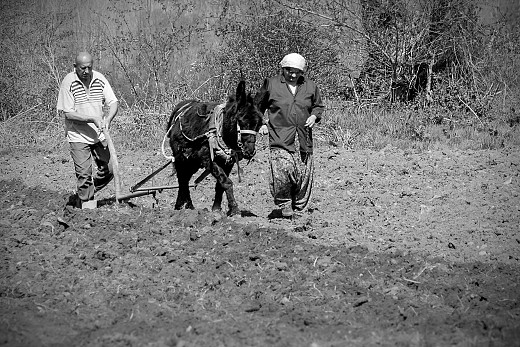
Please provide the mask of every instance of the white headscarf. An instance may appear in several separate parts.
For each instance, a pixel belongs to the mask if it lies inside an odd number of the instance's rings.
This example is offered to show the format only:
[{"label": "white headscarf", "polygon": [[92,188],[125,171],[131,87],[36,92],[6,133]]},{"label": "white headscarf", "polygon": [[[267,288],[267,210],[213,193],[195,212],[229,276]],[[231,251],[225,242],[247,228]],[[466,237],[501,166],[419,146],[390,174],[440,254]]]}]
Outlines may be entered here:
[{"label": "white headscarf", "polygon": [[299,70],[304,71],[306,66],[306,61],[300,54],[296,53],[290,53],[285,56],[280,63],[281,67],[283,68],[287,67],[299,69]]}]

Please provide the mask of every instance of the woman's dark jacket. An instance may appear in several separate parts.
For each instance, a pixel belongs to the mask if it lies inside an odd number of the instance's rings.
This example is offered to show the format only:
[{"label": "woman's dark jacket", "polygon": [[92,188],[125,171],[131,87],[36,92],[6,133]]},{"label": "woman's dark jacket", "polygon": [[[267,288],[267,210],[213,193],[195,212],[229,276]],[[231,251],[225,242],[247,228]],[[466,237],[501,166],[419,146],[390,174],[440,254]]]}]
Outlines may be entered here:
[{"label": "woman's dark jacket", "polygon": [[297,133],[300,146],[300,152],[305,153],[313,153],[312,129],[303,126],[310,115],[316,115],[316,122],[320,121],[324,110],[324,106],[322,102],[319,90],[316,84],[312,81],[301,76],[298,80],[295,96],[291,92],[282,74],[265,80],[264,83],[256,97],[262,113],[267,109],[269,118],[268,126],[269,130],[270,148],[282,148],[292,153],[296,152],[295,143],[295,137]]}]

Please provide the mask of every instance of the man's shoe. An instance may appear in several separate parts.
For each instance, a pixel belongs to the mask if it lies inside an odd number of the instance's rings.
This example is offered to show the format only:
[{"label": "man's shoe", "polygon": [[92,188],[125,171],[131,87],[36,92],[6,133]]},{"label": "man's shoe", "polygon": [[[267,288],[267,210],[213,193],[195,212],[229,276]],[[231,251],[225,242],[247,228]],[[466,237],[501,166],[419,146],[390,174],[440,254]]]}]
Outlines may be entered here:
[{"label": "man's shoe", "polygon": [[97,200],[91,200],[87,201],[83,201],[82,204],[81,208],[84,209],[96,209],[97,207]]},{"label": "man's shoe", "polygon": [[289,218],[293,217],[294,213],[294,212],[291,206],[287,206],[282,209],[282,216],[285,218]]}]

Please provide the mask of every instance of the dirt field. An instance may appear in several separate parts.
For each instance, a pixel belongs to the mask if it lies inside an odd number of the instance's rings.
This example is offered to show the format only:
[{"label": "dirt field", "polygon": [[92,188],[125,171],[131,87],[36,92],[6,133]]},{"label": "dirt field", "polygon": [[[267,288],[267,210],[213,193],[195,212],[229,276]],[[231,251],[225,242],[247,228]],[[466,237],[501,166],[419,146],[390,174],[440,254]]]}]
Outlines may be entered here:
[{"label": "dirt field", "polygon": [[[131,204],[113,204],[113,184],[98,196],[102,205],[97,210],[79,210],[64,207],[74,187],[72,162],[67,152],[41,153],[3,152],[1,158],[0,205],[1,257],[0,302],[0,346],[298,346],[321,347],[344,346],[520,346],[520,152],[517,148],[498,151],[463,151],[441,150],[419,153],[388,147],[380,151],[351,151],[318,143],[317,168],[313,200],[310,209],[294,220],[272,218],[275,214],[267,184],[267,150],[263,138],[257,158],[247,166],[242,162],[242,183],[234,172],[235,191],[243,216],[230,218],[210,212],[214,180],[208,177],[192,193],[197,210],[173,211],[174,190],[131,200]],[[123,192],[165,162],[161,154],[135,151],[119,153]],[[149,185],[175,184],[166,170]]]}]

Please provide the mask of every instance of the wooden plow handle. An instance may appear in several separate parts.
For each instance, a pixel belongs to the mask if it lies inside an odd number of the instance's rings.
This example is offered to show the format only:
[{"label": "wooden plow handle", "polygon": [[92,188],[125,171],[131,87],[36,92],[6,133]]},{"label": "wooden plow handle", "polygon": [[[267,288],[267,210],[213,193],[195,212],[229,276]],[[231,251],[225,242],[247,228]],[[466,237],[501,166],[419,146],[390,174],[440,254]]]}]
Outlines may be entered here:
[{"label": "wooden plow handle", "polygon": [[110,162],[111,160],[114,175],[115,187],[116,202],[122,202],[128,200],[132,198],[156,193],[156,191],[146,190],[148,191],[138,191],[130,194],[124,195],[121,194],[121,183],[119,171],[119,165],[118,161],[117,154],[115,147],[109,132],[107,128],[104,126],[102,130],[104,135],[107,142],[110,153]]}]

